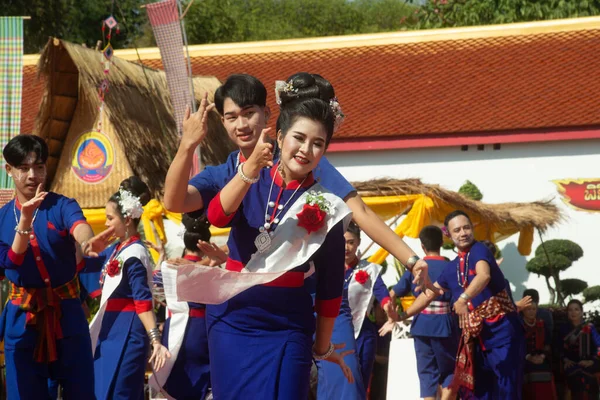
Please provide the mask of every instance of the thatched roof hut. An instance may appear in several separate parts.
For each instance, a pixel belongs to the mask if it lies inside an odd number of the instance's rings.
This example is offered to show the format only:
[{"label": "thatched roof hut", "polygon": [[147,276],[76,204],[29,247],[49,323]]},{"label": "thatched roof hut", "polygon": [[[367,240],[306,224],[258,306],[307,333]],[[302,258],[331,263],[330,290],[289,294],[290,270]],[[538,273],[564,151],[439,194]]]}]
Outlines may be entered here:
[{"label": "thatched roof hut", "polygon": [[[46,139],[50,150],[48,165],[48,181],[49,189],[77,199],[82,208],[97,208],[102,207],[124,178],[134,174],[143,179],[157,198],[161,196],[167,169],[178,147],[178,136],[164,72],[148,68],[113,56],[109,74],[105,74],[101,53],[57,39],[50,39],[40,58],[37,70],[46,77],[46,90],[36,121],[35,134]],[[214,111],[209,118],[209,134],[202,147],[202,163],[210,165],[223,163],[233,147],[217,115]],[[82,148],[82,133],[92,130],[97,126],[100,103],[98,88],[106,78],[110,84],[106,95],[102,120],[102,132],[93,148]],[[210,101],[220,82],[214,77],[194,77],[195,98],[199,100],[204,92],[208,92]],[[96,161],[105,163],[97,183],[92,179],[82,179],[78,172],[85,171],[78,163],[78,157],[86,158],[93,167]]]},{"label": "thatched roof hut", "polygon": [[444,205],[450,205],[455,209],[461,209],[466,212],[477,215],[479,219],[485,220],[487,224],[511,225],[520,230],[529,227],[534,227],[542,231],[560,222],[563,218],[560,209],[550,201],[539,201],[524,203],[508,203],[490,204],[473,200],[459,193],[445,189],[437,185],[424,183],[417,179],[376,179],[363,182],[354,182],[353,185],[362,197],[389,196],[398,196],[420,194],[430,197],[438,207]]}]

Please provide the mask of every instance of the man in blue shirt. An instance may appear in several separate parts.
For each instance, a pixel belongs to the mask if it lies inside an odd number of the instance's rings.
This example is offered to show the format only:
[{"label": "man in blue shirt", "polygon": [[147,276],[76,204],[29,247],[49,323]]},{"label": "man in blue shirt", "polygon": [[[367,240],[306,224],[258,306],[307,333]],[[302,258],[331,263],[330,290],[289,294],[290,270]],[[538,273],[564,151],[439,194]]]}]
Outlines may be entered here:
[{"label": "man in blue shirt", "polygon": [[[454,312],[459,315],[459,322],[462,334],[457,355],[453,387],[460,388],[463,397],[471,395],[479,399],[521,399],[525,351],[524,328],[515,306],[506,290],[505,279],[491,251],[484,245],[474,239],[472,222],[465,212],[457,210],[448,215],[445,220],[445,225],[451,238],[458,250],[458,256],[447,265],[434,284],[436,288],[449,292],[452,296]],[[403,317],[413,316],[425,309],[439,295],[428,288],[416,300]]]},{"label": "man in blue shirt", "polygon": [[[457,394],[450,388],[454,375],[455,358],[458,345],[459,331],[457,321],[451,310],[451,293],[445,293],[434,301],[426,308],[413,318],[411,328],[417,361],[417,366],[420,383],[420,396],[426,400],[435,400],[440,385],[443,400],[453,399]],[[443,243],[443,233],[439,227],[431,225],[423,228],[419,235],[421,246],[426,255],[424,259],[429,267],[429,274],[432,281],[436,281],[449,262],[440,255],[440,249]],[[412,292],[417,297],[420,293],[413,283],[414,278],[410,271],[406,271],[398,283],[392,288],[393,296],[402,297]]]}]

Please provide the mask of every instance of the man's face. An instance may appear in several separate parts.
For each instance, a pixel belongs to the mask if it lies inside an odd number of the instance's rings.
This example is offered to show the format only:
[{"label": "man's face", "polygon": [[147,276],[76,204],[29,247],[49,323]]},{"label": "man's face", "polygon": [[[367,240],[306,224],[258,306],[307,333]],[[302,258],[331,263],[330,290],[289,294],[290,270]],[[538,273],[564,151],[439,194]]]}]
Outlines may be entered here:
[{"label": "man's face", "polygon": [[223,106],[223,112],[222,121],[232,141],[242,150],[247,150],[251,152],[254,148],[263,129],[265,128],[269,113],[268,107],[262,107],[255,105],[247,106],[243,108],[239,107],[231,98],[225,98]]},{"label": "man's face", "polygon": [[448,222],[448,230],[451,237],[456,247],[460,250],[466,249],[472,244],[474,240],[473,229],[471,221],[466,217],[462,215],[459,215]]},{"label": "man's face", "polygon": [[6,167],[7,172],[14,180],[16,191],[28,198],[32,198],[35,194],[38,186],[45,183],[47,171],[46,170],[46,165],[38,160],[35,152],[32,152],[26,157],[20,165],[14,166],[7,164]]}]

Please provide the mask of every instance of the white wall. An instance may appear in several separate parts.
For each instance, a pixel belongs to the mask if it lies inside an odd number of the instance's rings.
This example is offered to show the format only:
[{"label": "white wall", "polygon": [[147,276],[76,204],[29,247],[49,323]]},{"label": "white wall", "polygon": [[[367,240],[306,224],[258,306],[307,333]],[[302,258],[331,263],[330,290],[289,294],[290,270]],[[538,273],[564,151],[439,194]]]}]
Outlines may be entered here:
[{"label": "white wall", "polygon": [[[400,178],[420,178],[423,182],[437,184],[451,190],[457,190],[467,179],[476,184],[484,196],[483,201],[490,203],[511,202],[526,202],[554,198],[554,203],[558,205],[567,217],[566,221],[545,233],[544,239],[559,238],[573,240],[583,248],[584,256],[567,271],[561,274],[561,278],[575,277],[587,281],[589,285],[600,285],[600,269],[597,264],[600,259],[600,213],[590,213],[574,210],[563,203],[553,180],[571,178],[600,178],[600,140],[502,145],[501,150],[493,150],[492,145],[486,145],[484,151],[478,151],[476,146],[470,146],[468,151],[463,151],[458,147],[338,153],[332,152],[327,154],[328,158],[349,181],[359,181],[385,177]],[[517,235],[498,243],[505,259],[501,267],[512,285],[516,298],[520,298],[523,290],[528,287],[536,288],[540,293],[542,303],[549,302],[549,295],[544,278],[529,274],[525,269],[526,260],[531,258],[540,241],[536,233],[531,256],[523,257],[517,251]],[[414,250],[420,249],[418,240],[407,239]],[[389,285],[393,277],[388,273],[385,278]],[[363,240],[362,247],[369,244],[370,240]],[[453,259],[453,252],[443,254]]]}]

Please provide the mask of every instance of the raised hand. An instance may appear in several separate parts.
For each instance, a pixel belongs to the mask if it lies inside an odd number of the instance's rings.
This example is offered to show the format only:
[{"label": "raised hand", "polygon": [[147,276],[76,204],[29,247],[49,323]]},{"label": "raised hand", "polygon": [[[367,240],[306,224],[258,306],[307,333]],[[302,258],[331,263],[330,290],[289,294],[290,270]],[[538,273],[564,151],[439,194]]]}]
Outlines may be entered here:
[{"label": "raised hand", "polygon": [[518,313],[519,312],[523,310],[532,304],[532,300],[531,296],[525,296],[525,297],[515,303],[517,308]]},{"label": "raised hand", "polygon": [[43,186],[41,183],[37,188],[36,193],[34,197],[23,204],[21,210],[21,219],[22,219],[31,223],[36,209],[38,208],[46,196],[48,192],[43,191]]},{"label": "raised hand", "polygon": [[98,257],[98,254],[105,249],[115,240],[114,233],[114,228],[110,227],[87,241],[81,244],[83,255],[91,257]]},{"label": "raised hand", "polygon": [[269,138],[268,134],[272,128],[267,128],[262,130],[261,134],[252,153],[246,162],[244,170],[245,175],[251,178],[255,178],[259,174],[261,169],[265,167],[269,167],[273,166],[273,146]]},{"label": "raised hand", "polygon": [[381,328],[379,330],[379,335],[382,337],[392,332],[396,324],[397,323],[393,320],[389,320],[384,324],[383,324]]},{"label": "raised hand", "polygon": [[[335,351],[324,361],[332,362],[338,364],[342,370],[345,376],[349,383],[354,383],[354,378],[351,370],[344,361],[344,357],[348,355],[352,354],[356,351],[352,350],[347,350],[340,353]],[[345,342],[340,344],[334,344],[335,350],[343,349],[345,346]]]},{"label": "raised hand", "polygon": [[214,103],[209,105],[208,102],[208,94],[205,93],[200,103],[200,106],[198,111],[192,114],[189,105],[186,109],[183,122],[183,126],[182,142],[186,142],[191,147],[195,148],[201,143],[208,133],[208,113],[214,109]]},{"label": "raised hand", "polygon": [[207,257],[211,260],[209,266],[217,266],[222,264],[227,261],[228,256],[220,247],[213,243],[211,243],[200,240],[197,246],[204,254]]}]

